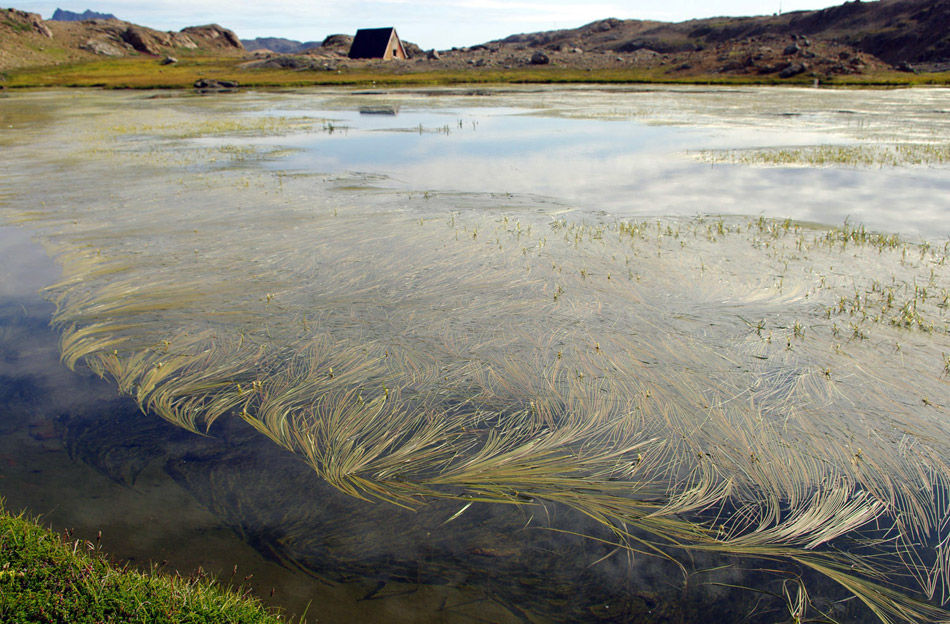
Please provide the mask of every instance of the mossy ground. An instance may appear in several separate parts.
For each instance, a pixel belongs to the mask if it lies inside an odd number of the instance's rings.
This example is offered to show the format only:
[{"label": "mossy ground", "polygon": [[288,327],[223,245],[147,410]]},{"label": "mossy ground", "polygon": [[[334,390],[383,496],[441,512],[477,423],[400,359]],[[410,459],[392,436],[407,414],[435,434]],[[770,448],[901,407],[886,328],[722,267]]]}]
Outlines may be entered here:
[{"label": "mossy ground", "polygon": [[[417,68],[403,64],[356,66],[336,71],[276,69],[243,70],[239,66],[244,59],[204,57],[183,58],[178,64],[162,65],[154,58],[136,57],[8,71],[3,85],[12,88],[60,87],[146,88],[188,88],[199,78],[237,81],[244,87],[283,87],[329,85],[343,86],[376,85],[403,86],[467,84],[570,83],[623,83],[759,85],[812,85],[814,78],[806,74],[785,80],[773,76],[717,74],[680,76],[667,73],[665,68],[647,68],[629,67],[589,70],[551,65],[521,67],[509,69],[481,68],[458,70]],[[834,86],[905,86],[950,84],[950,73],[921,74],[885,72],[832,78],[821,83]]]},{"label": "mossy ground", "polygon": [[8,624],[51,622],[68,622],[72,624],[113,622],[134,623],[180,622],[191,623],[277,624],[288,620],[269,611],[248,594],[245,587],[226,588],[201,574],[184,577],[165,574],[154,568],[147,574],[109,561],[96,543],[73,539],[67,534],[57,535],[26,516],[9,514],[0,500],[0,620]]}]

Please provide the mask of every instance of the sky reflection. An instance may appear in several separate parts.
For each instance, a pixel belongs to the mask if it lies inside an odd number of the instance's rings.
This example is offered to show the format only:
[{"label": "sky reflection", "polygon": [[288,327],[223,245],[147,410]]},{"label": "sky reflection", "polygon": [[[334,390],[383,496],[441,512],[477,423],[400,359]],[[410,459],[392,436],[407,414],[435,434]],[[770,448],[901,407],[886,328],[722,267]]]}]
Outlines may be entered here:
[{"label": "sky reflection", "polygon": [[[850,168],[762,167],[700,163],[690,155],[701,150],[764,148],[856,143],[853,133],[868,126],[858,118],[838,131],[830,131],[820,113],[786,116],[778,127],[772,110],[767,124],[756,125],[755,115],[724,110],[728,123],[713,127],[716,112],[700,99],[702,107],[694,125],[655,123],[655,119],[590,119],[555,115],[552,111],[510,107],[426,109],[401,107],[397,115],[361,115],[358,110],[308,110],[307,115],[333,119],[334,132],[262,140],[298,149],[291,157],[270,163],[271,168],[295,172],[370,172],[388,176],[388,187],[409,192],[477,192],[523,194],[544,197],[583,211],[601,212],[625,218],[711,214],[734,214],[796,219],[824,224],[861,223],[870,229],[939,238],[950,235],[950,207],[945,199],[950,183],[946,167],[867,169]],[[828,112],[835,119],[845,114],[838,110]],[[862,115],[849,109],[847,116]]]}]

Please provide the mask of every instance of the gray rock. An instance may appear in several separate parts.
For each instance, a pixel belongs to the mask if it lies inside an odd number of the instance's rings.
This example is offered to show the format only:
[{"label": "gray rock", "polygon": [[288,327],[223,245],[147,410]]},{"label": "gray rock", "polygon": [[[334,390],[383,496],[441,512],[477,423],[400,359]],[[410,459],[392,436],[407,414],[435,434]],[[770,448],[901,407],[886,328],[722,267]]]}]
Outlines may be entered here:
[{"label": "gray rock", "polygon": [[49,28],[45,24],[40,16],[34,14],[30,14],[32,18],[31,20],[31,24],[34,30],[38,33],[50,39],[53,39],[53,34]]},{"label": "gray rock", "polygon": [[530,57],[530,63],[536,65],[542,65],[550,63],[550,59],[547,54],[541,51],[537,51]]},{"label": "gray rock", "polygon": [[799,63],[797,64],[792,64],[786,68],[782,70],[779,74],[779,78],[783,79],[792,77],[800,74],[805,72],[808,68],[807,64],[803,63]]},{"label": "gray rock", "polygon": [[239,87],[239,83],[235,81],[208,79],[199,79],[194,84],[194,88],[203,91],[215,91],[235,89],[235,88]]},{"label": "gray rock", "polygon": [[442,59],[438,51],[434,49],[430,49],[427,54],[427,58],[430,60],[438,60]]},{"label": "gray rock", "polygon": [[801,49],[797,44],[793,43],[787,46],[784,50],[783,54],[787,56],[792,55],[798,54],[801,50]]},{"label": "gray rock", "polygon": [[89,39],[78,47],[81,49],[103,56],[112,57],[120,57],[125,55],[125,52],[121,49],[107,42],[93,39]]},{"label": "gray rock", "polygon": [[167,65],[176,64],[179,62],[177,58],[170,56],[166,56],[161,62],[162,65]]}]

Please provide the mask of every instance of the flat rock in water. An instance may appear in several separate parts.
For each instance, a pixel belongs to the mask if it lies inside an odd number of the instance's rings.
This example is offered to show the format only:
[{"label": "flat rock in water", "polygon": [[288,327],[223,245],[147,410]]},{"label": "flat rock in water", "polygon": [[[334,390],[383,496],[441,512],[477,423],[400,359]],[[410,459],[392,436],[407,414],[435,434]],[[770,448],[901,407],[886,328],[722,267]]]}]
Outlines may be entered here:
[{"label": "flat rock in water", "polygon": [[195,89],[207,91],[216,91],[234,89],[239,87],[239,83],[237,81],[206,79],[199,79],[194,84]]}]

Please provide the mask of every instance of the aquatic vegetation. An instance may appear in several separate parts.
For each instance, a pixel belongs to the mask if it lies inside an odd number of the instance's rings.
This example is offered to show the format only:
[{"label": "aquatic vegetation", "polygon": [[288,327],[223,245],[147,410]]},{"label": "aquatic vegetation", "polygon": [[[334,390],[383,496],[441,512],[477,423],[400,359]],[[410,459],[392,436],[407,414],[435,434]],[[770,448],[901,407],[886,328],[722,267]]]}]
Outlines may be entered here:
[{"label": "aquatic vegetation", "polygon": [[950,145],[940,144],[897,143],[892,145],[872,144],[840,145],[823,145],[807,147],[755,150],[702,151],[694,154],[701,162],[767,166],[803,166],[814,167],[837,166],[862,167],[892,167],[938,165],[950,164]]},{"label": "aquatic vegetation", "polygon": [[[308,464],[325,481],[349,496],[419,510],[448,499],[459,508],[439,521],[450,524],[483,503],[572,510],[610,529],[610,545],[675,561],[689,575],[692,555],[710,553],[750,559],[784,579],[791,617],[806,617],[814,607],[803,570],[840,584],[884,622],[947,620],[950,561],[947,538],[950,438],[947,421],[950,271],[947,246],[870,232],[852,224],[831,228],[761,217],[621,220],[584,213],[570,214],[530,197],[479,194],[427,193],[414,197],[366,185],[377,178],[269,175],[253,168],[213,170],[175,162],[180,145],[156,144],[169,160],[134,183],[134,193],[112,185],[110,195],[42,206],[15,196],[0,211],[4,219],[35,227],[63,266],[63,280],[49,288],[64,361],[108,377],[146,411],[199,434],[221,419],[240,419]],[[119,152],[106,148],[96,161],[70,163],[85,172],[116,167]]]}]

